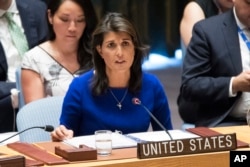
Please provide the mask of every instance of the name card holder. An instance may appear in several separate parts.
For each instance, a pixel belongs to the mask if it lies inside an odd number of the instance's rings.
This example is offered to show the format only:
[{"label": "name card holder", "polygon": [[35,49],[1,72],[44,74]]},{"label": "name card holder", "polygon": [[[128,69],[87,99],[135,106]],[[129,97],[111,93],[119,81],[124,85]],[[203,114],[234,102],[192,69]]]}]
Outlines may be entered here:
[{"label": "name card holder", "polygon": [[236,133],[232,133],[234,134],[228,134],[211,136],[194,138],[185,139],[171,140],[166,141],[154,142],[138,143],[137,146],[137,157],[140,159],[152,158],[161,157],[192,154],[204,153],[213,152],[226,151],[235,150],[237,147]]},{"label": "name card holder", "polygon": [[42,149],[33,144],[20,142],[14,142],[16,143],[11,143],[7,144],[7,148],[8,147],[31,158],[36,160],[42,162],[47,165],[52,165],[67,164],[70,162],[56,155],[54,155],[49,152],[48,152],[44,149]]},{"label": "name card holder", "polygon": [[8,167],[12,166],[17,167],[25,167],[25,157],[20,155],[15,155],[11,156],[8,156],[0,157],[0,167]]},{"label": "name card holder", "polygon": [[80,145],[80,148],[66,148],[68,149],[61,148],[58,146],[55,147],[55,154],[58,155],[71,162],[74,161],[92,160],[97,160],[97,150],[92,148],[85,145]]}]

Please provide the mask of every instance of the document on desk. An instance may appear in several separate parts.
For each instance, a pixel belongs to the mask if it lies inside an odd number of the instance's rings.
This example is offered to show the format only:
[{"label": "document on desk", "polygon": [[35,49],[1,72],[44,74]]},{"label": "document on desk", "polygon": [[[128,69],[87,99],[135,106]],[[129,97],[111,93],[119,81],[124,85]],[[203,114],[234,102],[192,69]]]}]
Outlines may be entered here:
[{"label": "document on desk", "polygon": [[[15,134],[17,134],[17,132],[6,132],[4,133],[0,133],[0,141],[7,140],[5,141],[0,143],[0,147],[2,145],[6,145],[6,144],[15,142],[19,141],[19,137],[20,136]],[[15,137],[14,135],[15,135],[16,135]],[[11,137],[12,136],[14,137]],[[9,138],[10,137],[12,138]],[[8,138],[10,139],[7,139]]]},{"label": "document on desk", "polygon": [[[143,132],[126,134],[122,134],[114,132],[112,134],[112,146],[114,149],[119,148],[136,147],[138,143],[142,142],[146,142],[165,141],[170,140],[170,138],[165,131],[151,131],[149,132]],[[75,147],[79,147],[82,144],[86,145],[90,147],[95,148],[95,136],[93,135],[86,135],[88,136],[83,136],[75,137],[71,139],[64,140],[64,143],[66,143]],[[197,135],[186,131],[178,130],[170,130],[169,132],[174,140],[192,138],[201,137]]]},{"label": "document on desk", "polygon": [[[133,147],[137,146],[137,142],[129,138],[128,138],[124,135],[119,133],[113,132],[112,135],[112,148],[120,148]],[[66,143],[75,147],[79,148],[80,145],[83,144],[93,148],[95,148],[95,135],[85,135],[87,136],[83,136],[75,137],[71,139],[64,140],[64,143]]]}]

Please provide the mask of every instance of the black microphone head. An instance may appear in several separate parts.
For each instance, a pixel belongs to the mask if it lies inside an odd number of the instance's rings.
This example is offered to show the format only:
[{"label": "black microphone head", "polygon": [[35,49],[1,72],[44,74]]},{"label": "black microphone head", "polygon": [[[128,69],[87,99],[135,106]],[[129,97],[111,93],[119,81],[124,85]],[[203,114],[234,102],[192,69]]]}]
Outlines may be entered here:
[{"label": "black microphone head", "polygon": [[55,128],[51,125],[45,125],[44,130],[48,132],[52,132],[54,129]]},{"label": "black microphone head", "polygon": [[133,98],[132,101],[133,104],[137,105],[141,105],[141,103],[140,99],[136,98]]}]

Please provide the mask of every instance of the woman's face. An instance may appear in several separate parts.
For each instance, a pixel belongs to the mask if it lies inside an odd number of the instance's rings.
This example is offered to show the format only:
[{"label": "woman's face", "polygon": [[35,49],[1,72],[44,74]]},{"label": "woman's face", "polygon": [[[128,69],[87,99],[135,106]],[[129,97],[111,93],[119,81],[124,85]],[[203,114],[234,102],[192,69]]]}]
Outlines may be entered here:
[{"label": "woman's face", "polygon": [[85,16],[83,10],[79,5],[72,1],[64,1],[53,16],[51,14],[49,10],[48,13],[49,20],[53,27],[54,31],[56,35],[56,39],[62,41],[76,43],[74,42],[78,42],[82,35],[86,26]]},{"label": "woman's face", "polygon": [[134,60],[135,52],[135,48],[131,37],[128,33],[124,32],[109,32],[104,35],[104,39],[102,44],[101,46],[97,46],[97,50],[101,56],[103,58],[106,65],[106,71],[109,72],[123,72],[130,71],[130,67],[132,66]]}]

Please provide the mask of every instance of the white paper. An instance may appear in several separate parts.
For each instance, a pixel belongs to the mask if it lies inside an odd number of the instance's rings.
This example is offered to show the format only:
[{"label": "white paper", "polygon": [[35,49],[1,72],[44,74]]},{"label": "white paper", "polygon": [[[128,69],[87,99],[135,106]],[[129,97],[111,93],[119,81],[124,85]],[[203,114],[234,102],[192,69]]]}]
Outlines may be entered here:
[{"label": "white paper", "polygon": [[[164,131],[151,131],[149,132],[132,133],[125,135],[124,135],[114,132],[112,134],[112,148],[121,148],[132,147],[136,147],[138,142],[151,141],[163,141],[170,140],[170,138],[166,132]],[[79,148],[79,145],[83,144],[93,148],[95,148],[95,136],[93,135],[87,135],[89,136],[85,136],[73,137],[75,138],[65,140],[64,142],[75,147]],[[183,139],[201,137],[199,136],[186,131],[178,130],[170,130],[169,132],[171,135],[173,139]]]},{"label": "white paper", "polygon": [[[117,133],[113,132],[115,133],[112,133],[112,148],[120,148],[131,147],[135,147],[137,144],[137,142],[121,134]],[[75,147],[79,148],[79,145],[83,144],[93,148],[95,148],[95,135],[89,135],[87,136],[83,136],[75,137],[71,139],[64,140],[64,142]]]},{"label": "white paper", "polygon": [[[130,136],[146,141],[163,141],[170,140],[170,138],[168,134],[164,131],[152,131],[150,132],[132,133],[131,133],[126,136]],[[186,131],[178,130],[169,130],[169,132],[171,136],[174,140],[177,139],[185,139],[190,138],[201,137],[197,135]]]},{"label": "white paper", "polygon": [[[0,144],[1,145],[6,145],[6,144],[15,142],[19,141],[19,137],[20,136],[15,134],[17,134],[17,132],[8,132],[4,133],[0,133],[0,141],[4,140],[8,138],[9,139],[1,143]],[[12,138],[10,138],[8,137],[11,137]],[[16,135],[16,136],[15,136],[13,135]],[[12,137],[10,136],[12,136],[14,137]]]}]

